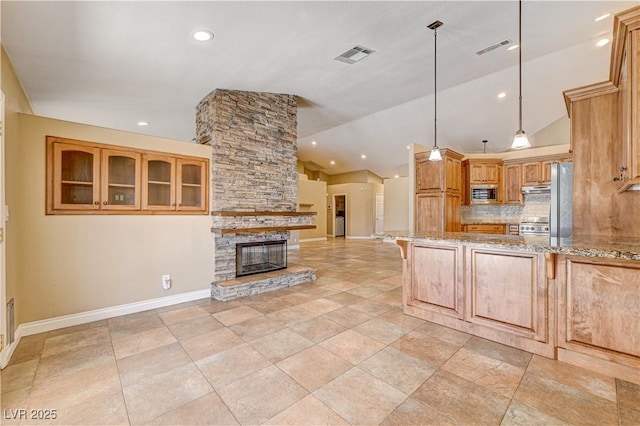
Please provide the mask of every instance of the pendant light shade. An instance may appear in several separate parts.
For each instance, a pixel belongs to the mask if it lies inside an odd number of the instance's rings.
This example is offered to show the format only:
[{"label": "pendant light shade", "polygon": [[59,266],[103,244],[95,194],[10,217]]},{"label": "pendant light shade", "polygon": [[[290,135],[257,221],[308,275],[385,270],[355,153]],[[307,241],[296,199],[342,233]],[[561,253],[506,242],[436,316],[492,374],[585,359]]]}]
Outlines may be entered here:
[{"label": "pendant light shade", "polygon": [[519,130],[515,134],[511,147],[513,149],[520,149],[527,148],[531,146],[527,136],[523,129],[522,122],[522,35],[521,37],[522,29],[522,0],[519,0],[519,7],[519,46],[518,48],[519,52]]},{"label": "pendant light shade", "polygon": [[429,161],[441,161],[442,159],[441,153],[438,147],[437,142],[437,28],[444,24],[440,21],[436,21],[429,25],[428,24],[428,28],[434,30],[434,145],[429,156]]}]

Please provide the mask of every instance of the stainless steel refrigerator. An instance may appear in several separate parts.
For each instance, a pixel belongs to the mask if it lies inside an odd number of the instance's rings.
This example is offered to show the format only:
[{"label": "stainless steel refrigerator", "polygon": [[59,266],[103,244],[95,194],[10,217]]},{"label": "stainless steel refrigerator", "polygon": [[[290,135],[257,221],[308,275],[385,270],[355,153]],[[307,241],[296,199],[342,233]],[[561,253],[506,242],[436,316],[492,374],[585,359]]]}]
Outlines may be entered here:
[{"label": "stainless steel refrigerator", "polygon": [[573,162],[553,162],[551,165],[551,188],[550,219],[550,236],[552,241],[562,241],[572,238],[573,206],[572,208],[573,192]]}]

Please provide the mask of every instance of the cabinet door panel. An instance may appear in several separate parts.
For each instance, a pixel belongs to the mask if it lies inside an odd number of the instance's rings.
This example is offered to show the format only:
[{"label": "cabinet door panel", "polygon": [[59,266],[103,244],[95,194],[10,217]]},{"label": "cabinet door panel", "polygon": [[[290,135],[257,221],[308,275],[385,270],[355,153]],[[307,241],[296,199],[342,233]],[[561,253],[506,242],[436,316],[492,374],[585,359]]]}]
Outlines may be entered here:
[{"label": "cabinet door panel", "polygon": [[176,162],[175,158],[171,157],[147,154],[143,156],[142,201],[143,205],[143,209],[152,210],[176,210],[176,204],[175,200],[176,192],[176,187],[175,183],[176,179],[175,166]]},{"label": "cabinet door panel", "polygon": [[548,333],[546,324],[547,298],[547,283],[544,271],[544,257],[540,254],[521,252],[516,253],[467,247],[466,263],[468,300],[467,317],[468,321],[504,330],[539,341],[546,342]]},{"label": "cabinet door panel", "polygon": [[443,190],[443,181],[444,177],[443,170],[443,161],[430,161],[427,159],[421,159],[416,162],[416,191],[418,192],[438,190]]},{"label": "cabinet door panel", "polygon": [[494,184],[498,184],[499,180],[499,171],[498,173],[499,166],[496,164],[487,164],[485,167],[485,182],[487,183]]},{"label": "cabinet door panel", "polygon": [[411,254],[412,274],[412,299],[427,304],[424,308],[433,310],[458,317],[462,317],[462,304],[461,281],[459,275],[460,249],[456,247],[449,247],[421,245],[413,245]]},{"label": "cabinet door panel", "polygon": [[99,202],[100,198],[99,178],[100,174],[99,148],[65,143],[49,142],[53,145],[49,151],[48,166],[50,179],[48,183],[52,187],[49,193],[52,198],[48,204],[52,210],[96,210],[100,208]]},{"label": "cabinet door panel", "polygon": [[540,184],[541,180],[541,162],[532,162],[530,163],[526,163],[522,164],[522,175],[523,185],[536,185]]},{"label": "cabinet door panel", "polygon": [[178,159],[177,164],[177,196],[178,204],[177,209],[183,211],[204,211],[207,207],[206,180],[207,173],[205,161],[188,160]]},{"label": "cabinet door panel", "polygon": [[461,195],[454,193],[446,193],[445,218],[445,232],[461,232]]},{"label": "cabinet door panel", "polygon": [[139,210],[141,205],[140,198],[140,188],[141,154],[127,151],[104,149],[102,151],[102,178],[101,207],[104,210]]},{"label": "cabinet door panel", "polygon": [[444,193],[429,193],[427,194],[418,194],[416,197],[415,210],[416,212],[415,221],[416,232],[432,232],[443,231],[444,225]]},{"label": "cabinet door panel", "polygon": [[486,179],[486,170],[484,164],[470,163],[469,166],[469,175],[470,183],[474,184],[479,182],[480,184],[485,183]]},{"label": "cabinet door panel", "polygon": [[506,204],[522,204],[521,181],[521,164],[512,164],[504,167],[504,177],[505,181],[504,202]]}]

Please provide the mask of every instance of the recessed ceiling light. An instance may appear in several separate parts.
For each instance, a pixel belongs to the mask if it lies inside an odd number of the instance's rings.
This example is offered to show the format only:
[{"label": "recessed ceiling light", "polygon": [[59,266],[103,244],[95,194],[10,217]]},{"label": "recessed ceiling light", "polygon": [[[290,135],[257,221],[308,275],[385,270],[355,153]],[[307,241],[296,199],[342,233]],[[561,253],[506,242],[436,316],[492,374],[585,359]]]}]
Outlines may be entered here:
[{"label": "recessed ceiling light", "polygon": [[606,13],[606,14],[600,16],[594,19],[595,22],[597,22],[605,19],[609,17],[610,15],[610,13]]},{"label": "recessed ceiling light", "polygon": [[395,176],[394,174],[394,178],[397,178],[395,179],[399,178],[399,176],[397,173]]},{"label": "recessed ceiling light", "polygon": [[364,155],[361,155],[361,157],[362,159],[366,159],[366,155],[362,154]]},{"label": "recessed ceiling light", "polygon": [[601,47],[607,45],[609,43],[609,39],[605,38],[600,40],[595,44],[599,47]]},{"label": "recessed ceiling light", "polygon": [[214,35],[209,31],[204,30],[200,30],[195,32],[194,31],[193,37],[195,40],[202,41],[208,41],[212,39],[213,39]]},{"label": "recessed ceiling light", "polygon": [[311,143],[314,147],[315,145],[316,147],[317,143],[316,141],[312,141]]},{"label": "recessed ceiling light", "polygon": [[506,93],[504,92],[502,92],[498,94],[497,97],[500,98],[504,98],[506,97]]},{"label": "recessed ceiling light", "polygon": [[517,44],[513,45],[506,49],[509,51],[517,49],[519,46],[520,45]]},{"label": "recessed ceiling light", "polygon": [[407,145],[406,148],[408,151],[410,149],[410,145]]},{"label": "recessed ceiling light", "polygon": [[149,124],[148,122],[144,121],[141,121],[137,122],[137,125],[140,126],[148,126]]},{"label": "recessed ceiling light", "polygon": [[330,165],[335,165],[335,161],[331,160],[333,161],[330,161]]}]

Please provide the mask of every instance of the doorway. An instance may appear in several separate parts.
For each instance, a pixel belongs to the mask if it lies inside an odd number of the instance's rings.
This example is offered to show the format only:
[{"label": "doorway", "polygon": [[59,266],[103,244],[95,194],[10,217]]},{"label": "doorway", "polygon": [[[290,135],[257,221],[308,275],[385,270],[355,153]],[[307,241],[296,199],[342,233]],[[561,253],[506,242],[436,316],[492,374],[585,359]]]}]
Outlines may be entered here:
[{"label": "doorway", "polygon": [[378,234],[384,232],[384,194],[380,193],[376,193],[376,198],[375,221],[375,233]]},{"label": "doorway", "polygon": [[4,93],[0,90],[0,335],[2,340],[0,344],[0,368],[4,368],[8,360],[5,349],[13,342],[13,332],[12,315],[9,323],[10,329],[8,327],[7,314],[6,308],[7,304],[6,295],[6,263],[5,258],[6,242],[5,190],[5,98]]},{"label": "doorway", "polygon": [[333,234],[335,238],[342,237],[342,238],[346,237],[347,228],[347,211],[346,194],[335,194],[333,203],[334,207],[334,230]]}]

